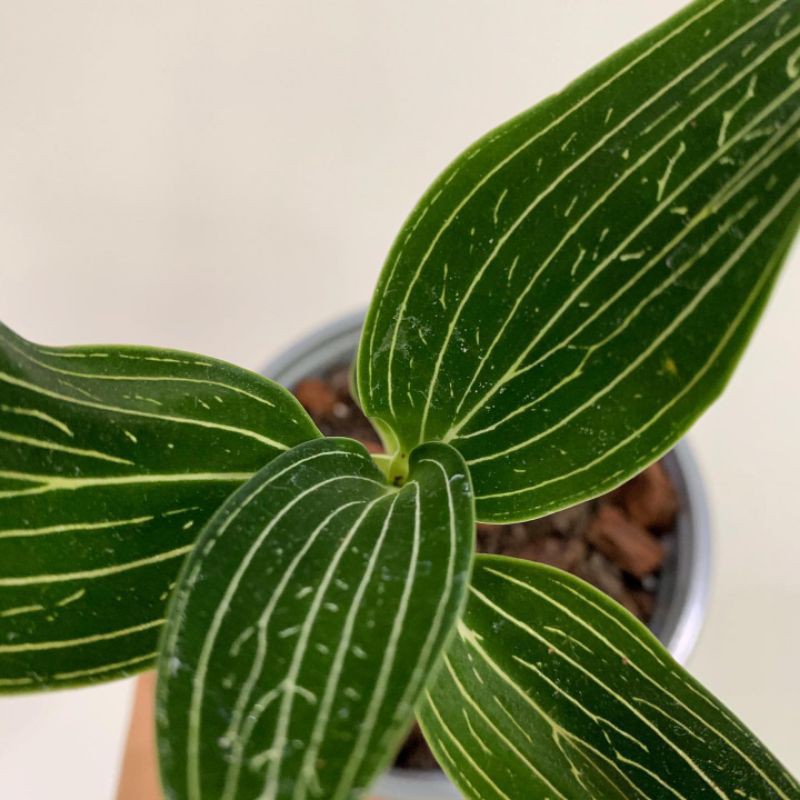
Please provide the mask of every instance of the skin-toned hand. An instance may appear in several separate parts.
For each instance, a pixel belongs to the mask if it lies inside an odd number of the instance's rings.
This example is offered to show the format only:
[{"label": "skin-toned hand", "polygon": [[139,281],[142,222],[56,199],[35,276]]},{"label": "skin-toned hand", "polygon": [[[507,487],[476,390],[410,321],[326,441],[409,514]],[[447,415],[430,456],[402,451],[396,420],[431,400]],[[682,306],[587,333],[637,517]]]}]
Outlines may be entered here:
[{"label": "skin-toned hand", "polygon": [[158,774],[155,743],[154,706],[155,673],[146,673],[138,679],[136,688],[129,732],[121,772],[117,800],[163,800]]}]

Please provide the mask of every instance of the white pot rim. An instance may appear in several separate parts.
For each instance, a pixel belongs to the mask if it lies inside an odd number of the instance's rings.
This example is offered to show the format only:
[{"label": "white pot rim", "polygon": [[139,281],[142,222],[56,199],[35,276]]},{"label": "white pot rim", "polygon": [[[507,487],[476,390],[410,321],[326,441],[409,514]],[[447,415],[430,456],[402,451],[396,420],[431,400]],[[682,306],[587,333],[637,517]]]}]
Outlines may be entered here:
[{"label": "white pot rim", "polygon": [[[675,545],[662,572],[651,628],[677,661],[684,664],[698,639],[705,614],[712,559],[710,514],[703,480],[689,445],[684,438],[664,458],[664,465],[679,494],[681,505],[676,523]],[[265,367],[264,374],[289,388],[306,377],[318,376],[333,367],[351,361],[356,351],[365,314],[357,311],[321,327],[286,350]],[[437,771],[393,770],[380,779],[372,791],[373,800],[458,800],[461,796],[443,773]]]}]

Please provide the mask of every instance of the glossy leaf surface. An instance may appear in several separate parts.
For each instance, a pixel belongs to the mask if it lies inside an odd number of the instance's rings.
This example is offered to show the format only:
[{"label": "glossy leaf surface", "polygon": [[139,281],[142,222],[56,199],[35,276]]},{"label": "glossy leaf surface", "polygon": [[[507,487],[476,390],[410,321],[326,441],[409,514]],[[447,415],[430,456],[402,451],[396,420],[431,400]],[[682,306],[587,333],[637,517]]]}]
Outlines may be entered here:
[{"label": "glossy leaf surface", "polygon": [[539,564],[491,556],[478,557],[468,606],[434,683],[421,703],[421,719],[428,740],[441,763],[469,800],[509,800],[544,797],[561,800],[658,798],[662,800],[738,800],[742,798],[800,799],[799,786],[757,739],[718,701],[681,668],[645,627],[608,597],[573,576]]},{"label": "glossy leaf surface", "polygon": [[127,347],[53,348],[36,346],[0,326],[0,691],[26,690],[107,679],[152,665],[168,596],[186,552],[209,517],[235,488],[279,453],[319,434],[301,406],[279,385],[226,363],[184,353]]},{"label": "glossy leaf surface", "polygon": [[368,317],[359,357],[359,397],[366,412],[379,421],[386,440],[404,454],[421,441],[442,440],[462,451],[474,480],[477,517],[488,522],[527,519],[598,494],[624,481],[670,447],[724,386],[759,315],[796,227],[800,184],[800,0],[702,0],[607,60],[560,93],[489,134],[459,157],[432,186],[402,230],[386,264]]},{"label": "glossy leaf surface", "polygon": [[465,600],[474,539],[472,496],[466,471],[458,452],[442,444],[425,445],[413,453],[409,481],[400,489],[389,486],[361,444],[345,439],[329,439],[303,444],[277,459],[240,489],[212,519],[187,562],[171,608],[159,670],[158,713],[162,773],[167,797],[182,800],[355,799],[392,756],[410,722],[414,704]]}]

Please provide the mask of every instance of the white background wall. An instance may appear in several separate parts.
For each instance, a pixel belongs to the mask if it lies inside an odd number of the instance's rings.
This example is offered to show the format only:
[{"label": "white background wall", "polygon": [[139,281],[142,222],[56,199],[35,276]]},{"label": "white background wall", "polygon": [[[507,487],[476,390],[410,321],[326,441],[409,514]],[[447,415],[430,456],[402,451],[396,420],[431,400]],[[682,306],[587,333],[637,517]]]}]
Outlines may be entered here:
[{"label": "white background wall", "polygon": [[[113,341],[158,344],[204,352],[254,368],[311,327],[366,304],[378,269],[399,225],[427,184],[452,157],[481,133],[555,90],[614,48],[679,8],[680,0],[366,0],[225,2],[143,0],[6,0],[0,4],[0,318],[30,338],[53,344]],[[715,572],[707,624],[690,667],[800,773],[799,688],[800,516],[798,476],[800,381],[800,258],[796,251],[758,333],[725,398],[708,413],[692,436],[709,483],[716,526]],[[14,800],[111,798],[131,687],[123,683],[69,693],[0,700],[0,796]]]}]

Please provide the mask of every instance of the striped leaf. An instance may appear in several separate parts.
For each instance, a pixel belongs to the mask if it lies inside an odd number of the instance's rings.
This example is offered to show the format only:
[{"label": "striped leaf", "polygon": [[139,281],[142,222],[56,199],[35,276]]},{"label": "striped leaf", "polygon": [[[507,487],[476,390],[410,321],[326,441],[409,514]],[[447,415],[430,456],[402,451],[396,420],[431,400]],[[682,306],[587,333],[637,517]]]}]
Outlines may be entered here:
[{"label": "striped leaf", "polygon": [[422,700],[420,714],[426,736],[440,762],[469,800],[516,800],[521,797],[560,800],[659,798],[665,800],[799,800],[799,785],[729,711],[681,668],[650,633],[618,604],[578,579],[547,566],[505,558],[484,556],[477,560],[468,606],[434,683]]},{"label": "striped leaf", "polygon": [[301,407],[285,390],[265,379],[222,362],[183,353],[129,347],[48,348],[30,344],[0,325],[0,691],[56,687],[120,676],[152,665],[168,596],[184,555],[211,514],[234,489],[279,453],[319,434]]},{"label": "striped leaf", "polygon": [[432,186],[403,228],[384,268],[361,342],[358,373],[360,401],[401,459],[421,440],[447,441],[464,455],[475,485],[477,518],[490,522],[527,519],[598,494],[617,485],[668,449],[723,388],[761,311],[797,225],[800,164],[800,0],[701,0],[598,66],[557,95],[487,135],[455,161]]},{"label": "striped leaf", "polygon": [[409,481],[400,489],[389,486],[363,447],[349,439],[329,439],[304,444],[278,458],[240,489],[210,521],[188,561],[171,606],[159,667],[158,716],[162,774],[168,799],[190,800],[355,799],[387,762],[407,729],[417,697],[460,612],[466,595],[474,535],[471,487],[458,451],[441,444],[424,445],[412,454]]}]

